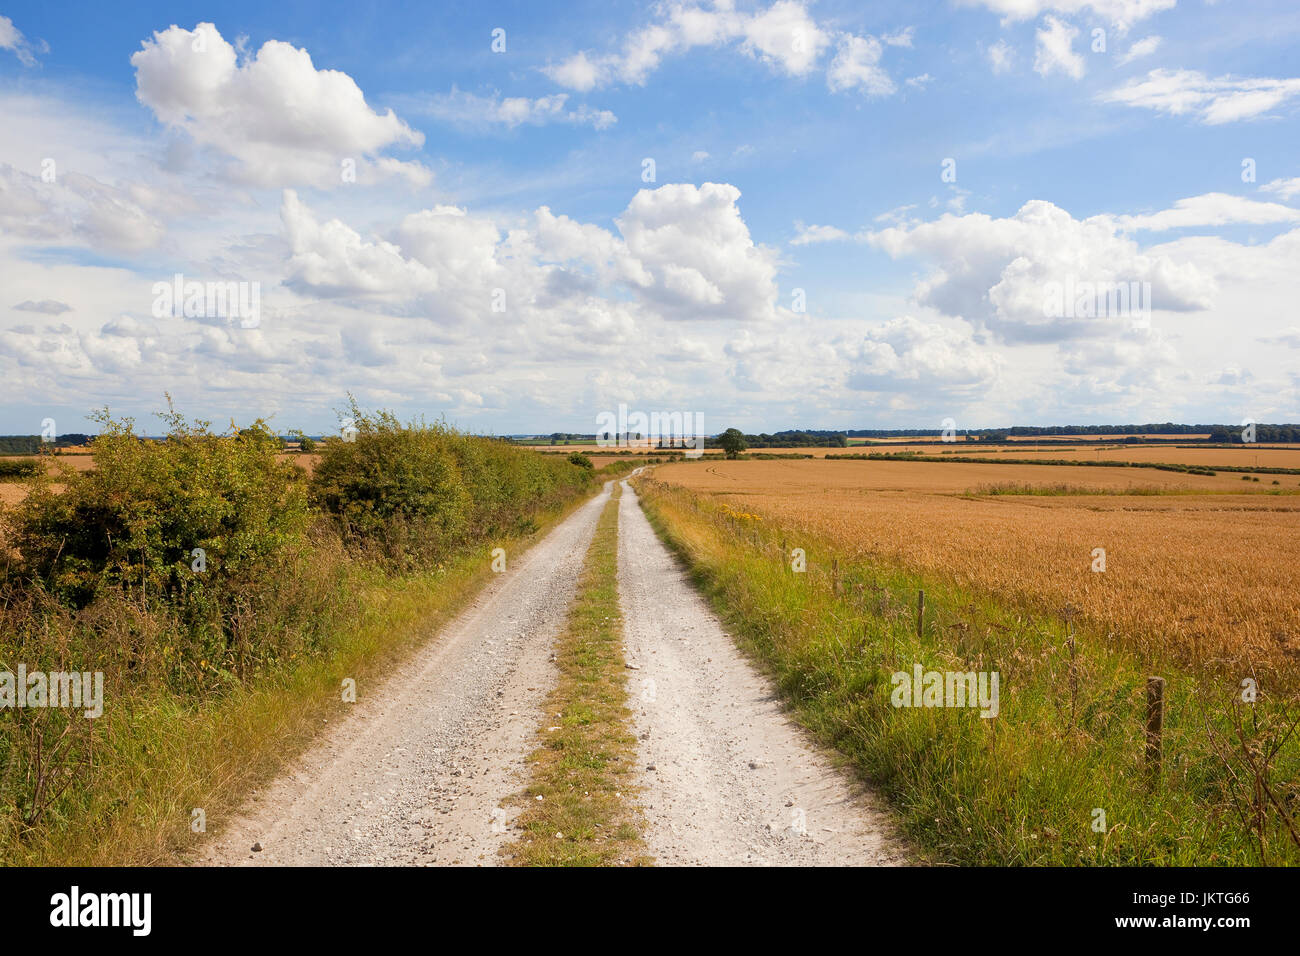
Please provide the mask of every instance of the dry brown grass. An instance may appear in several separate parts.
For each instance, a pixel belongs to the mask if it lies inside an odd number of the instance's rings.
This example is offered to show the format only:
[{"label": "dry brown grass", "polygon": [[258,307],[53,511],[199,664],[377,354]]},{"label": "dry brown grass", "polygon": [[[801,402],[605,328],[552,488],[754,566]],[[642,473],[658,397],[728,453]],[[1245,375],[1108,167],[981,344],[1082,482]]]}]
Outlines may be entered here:
[{"label": "dry brown grass", "polygon": [[[1072,495],[1055,497],[965,495],[966,489],[1010,481],[1123,489],[1130,486],[1245,491],[1239,476],[1200,477],[1146,470],[1137,475],[1126,469],[806,460],[789,462],[751,461],[664,465],[655,470],[657,479],[720,496],[734,507],[788,527],[853,543],[860,553],[930,573],[1021,606],[1052,609],[1074,606],[1083,619],[1129,645],[1194,664],[1300,661],[1300,496],[1265,494]],[[1106,573],[1092,573],[1092,550],[1106,549]],[[1249,489],[1258,493],[1272,489],[1266,481]],[[1283,476],[1293,490],[1300,478]]]}]

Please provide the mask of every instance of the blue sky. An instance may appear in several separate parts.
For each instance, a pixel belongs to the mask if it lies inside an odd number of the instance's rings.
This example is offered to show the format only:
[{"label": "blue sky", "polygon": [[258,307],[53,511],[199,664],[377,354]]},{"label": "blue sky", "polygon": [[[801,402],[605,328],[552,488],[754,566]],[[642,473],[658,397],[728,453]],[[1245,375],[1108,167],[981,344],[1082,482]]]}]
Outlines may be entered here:
[{"label": "blue sky", "polygon": [[[618,407],[702,412],[710,428],[923,427],[1078,422],[1300,420],[1300,268],[1300,11],[1290,2],[1179,0],[994,0],[870,4],[780,0],[745,4],[477,4],[468,9],[416,9],[400,4],[0,4],[0,287],[0,432],[33,432],[50,416],[63,432],[86,429],[85,412],[102,404],[145,420],[170,390],[183,410],[222,421],[272,413],[280,427],[328,431],[345,396],[490,432],[592,431],[597,414]],[[259,316],[157,314],[155,286],[179,272],[189,281],[257,283]],[[1063,284],[1145,283],[1150,313],[1064,318],[1043,313],[1044,290]]]}]

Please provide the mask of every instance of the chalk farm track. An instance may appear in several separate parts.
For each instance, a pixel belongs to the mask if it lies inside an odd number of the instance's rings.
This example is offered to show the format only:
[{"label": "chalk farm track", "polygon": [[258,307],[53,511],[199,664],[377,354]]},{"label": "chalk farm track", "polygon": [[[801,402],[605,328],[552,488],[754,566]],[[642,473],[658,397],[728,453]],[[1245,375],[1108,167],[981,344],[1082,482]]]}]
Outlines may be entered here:
[{"label": "chalk farm track", "polygon": [[[551,646],[565,619],[598,517],[610,494],[609,485],[522,556],[385,684],[360,689],[351,717],[331,728],[281,776],[265,787],[192,858],[199,865],[500,865],[500,848],[518,835],[509,823],[516,812],[506,801],[527,784],[526,756],[535,746],[543,699],[557,679]],[[888,819],[870,798],[831,765],[786,717],[766,681],[743,659],[643,516],[634,493],[625,485],[620,508],[620,592],[627,632],[628,692],[640,746],[640,798],[648,852],[659,865],[899,864],[907,861]]]}]

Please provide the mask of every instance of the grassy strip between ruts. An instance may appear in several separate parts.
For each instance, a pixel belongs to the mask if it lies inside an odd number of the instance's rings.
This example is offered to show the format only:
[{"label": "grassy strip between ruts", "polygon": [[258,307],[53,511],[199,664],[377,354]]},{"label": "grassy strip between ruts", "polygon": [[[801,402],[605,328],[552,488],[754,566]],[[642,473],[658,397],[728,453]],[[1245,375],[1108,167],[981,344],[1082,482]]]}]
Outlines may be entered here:
[{"label": "grassy strip between ruts", "polygon": [[513,824],[523,835],[503,850],[517,866],[610,866],[647,864],[634,811],[636,741],[629,724],[631,714],[627,706],[622,620],[618,594],[618,511],[621,486],[617,482],[596,528],[565,630],[556,640],[555,653],[560,676],[555,690],[547,697],[540,735],[543,742],[530,756],[531,784],[517,799],[525,808]]},{"label": "grassy strip between ruts", "polygon": [[[898,567],[854,557],[850,543],[800,536],[686,490],[643,479],[637,481],[641,501],[656,531],[682,558],[740,646],[768,670],[803,724],[850,759],[857,771],[890,798],[909,834],[937,861],[969,864],[1090,865],[1300,864],[1296,819],[1300,801],[1300,744],[1294,732],[1300,708],[1293,688],[1280,674],[1221,674],[1208,664],[1195,672],[1141,656],[1095,633],[1069,633],[1059,616],[1003,607],[986,597]],[[999,673],[1000,712],[989,720],[970,707],[891,706],[893,673],[910,674],[918,663],[924,671]],[[1166,677],[1162,772],[1153,781],[1145,757],[1146,679],[1151,673]],[[1244,704],[1239,681],[1258,677],[1258,701]],[[806,573],[793,573],[790,548],[806,549]],[[925,588],[925,624],[917,634],[917,587]]]},{"label": "grassy strip between ruts", "polygon": [[[536,530],[526,536],[485,542],[481,552],[464,554],[438,569],[401,574],[358,563],[345,568],[338,585],[354,594],[359,611],[340,623],[327,652],[249,686],[238,686],[218,700],[198,704],[169,695],[134,700],[125,724],[111,737],[108,756],[101,755],[101,776],[76,816],[34,838],[0,848],[0,861],[7,865],[155,865],[181,862],[236,811],[249,791],[268,781],[332,722],[345,718],[350,705],[342,701],[341,681],[355,679],[358,696],[381,681],[458,612],[493,578],[488,551],[499,545],[519,555],[589,498],[584,495],[557,509],[535,516]],[[206,834],[195,824],[201,809]]]}]

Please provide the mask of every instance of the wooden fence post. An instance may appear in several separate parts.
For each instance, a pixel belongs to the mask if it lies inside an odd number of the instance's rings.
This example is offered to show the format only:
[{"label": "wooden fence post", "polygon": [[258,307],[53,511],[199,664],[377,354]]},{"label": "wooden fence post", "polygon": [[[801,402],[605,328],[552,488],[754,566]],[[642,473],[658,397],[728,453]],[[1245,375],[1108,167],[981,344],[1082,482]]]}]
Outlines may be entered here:
[{"label": "wooden fence post", "polygon": [[924,590],[918,590],[917,617],[917,637],[921,640],[923,633],[923,627],[925,603],[925,599]]},{"label": "wooden fence post", "polygon": [[1154,783],[1160,780],[1162,757],[1162,730],[1163,724],[1165,679],[1157,676],[1150,676],[1147,683],[1146,755],[1148,773]]}]

